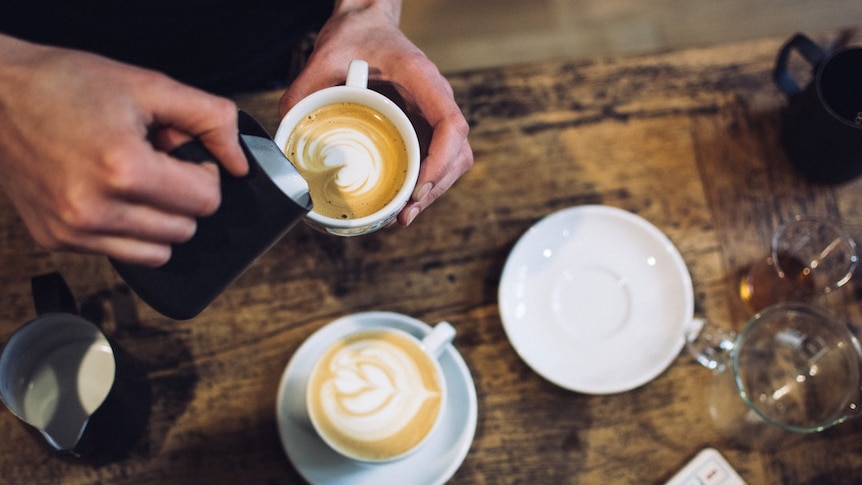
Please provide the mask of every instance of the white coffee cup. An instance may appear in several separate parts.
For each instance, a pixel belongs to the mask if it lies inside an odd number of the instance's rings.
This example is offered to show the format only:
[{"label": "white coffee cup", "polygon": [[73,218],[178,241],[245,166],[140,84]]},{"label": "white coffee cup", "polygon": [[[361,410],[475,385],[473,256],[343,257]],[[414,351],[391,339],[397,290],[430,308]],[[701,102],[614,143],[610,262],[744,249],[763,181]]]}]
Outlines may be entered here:
[{"label": "white coffee cup", "polygon": [[359,329],[341,337],[327,347],[316,362],[308,378],[305,403],[309,420],[320,438],[333,450],[350,459],[362,462],[377,463],[394,461],[412,454],[428,441],[443,419],[447,396],[445,376],[438,360],[454,337],[456,331],[448,322],[440,322],[421,340],[407,332],[382,325]]},{"label": "white coffee cup", "polygon": [[[314,228],[332,234],[346,236],[368,234],[390,224],[410,199],[418,178],[420,163],[419,143],[415,130],[405,113],[392,101],[383,95],[368,88],[368,63],[361,60],[352,60],[349,66],[345,85],[326,88],[311,94],[295,105],[283,118],[273,139],[309,183],[314,207],[304,220]],[[356,105],[370,109],[379,116],[364,118],[352,118],[359,110]],[[383,132],[393,126],[401,140],[397,142]],[[325,116],[339,107],[353,110]],[[388,170],[395,159],[400,160],[396,169]],[[322,127],[320,120],[339,125]],[[399,156],[387,155],[397,147]],[[383,127],[380,117],[392,124]],[[391,141],[393,150],[384,149]],[[396,179],[381,175],[391,173]],[[354,211],[361,204],[366,204]]]}]

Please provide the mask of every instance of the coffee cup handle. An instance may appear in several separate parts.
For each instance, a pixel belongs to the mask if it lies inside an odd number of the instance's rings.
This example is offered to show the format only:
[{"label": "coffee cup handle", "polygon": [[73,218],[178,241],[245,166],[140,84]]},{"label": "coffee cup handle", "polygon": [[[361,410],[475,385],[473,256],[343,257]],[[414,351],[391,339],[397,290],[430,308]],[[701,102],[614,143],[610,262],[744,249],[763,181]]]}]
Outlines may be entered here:
[{"label": "coffee cup handle", "polygon": [[366,89],[368,84],[368,77],[369,67],[367,62],[363,60],[355,59],[349,63],[347,75],[345,84],[348,86]]},{"label": "coffee cup handle", "polygon": [[445,321],[440,321],[422,340],[422,344],[428,353],[437,358],[439,358],[456,335],[456,331],[452,325]]},{"label": "coffee cup handle", "polygon": [[803,91],[799,84],[789,71],[788,66],[789,59],[791,54],[794,50],[800,53],[805,60],[815,69],[818,64],[825,58],[826,54],[820,47],[804,34],[798,33],[781,48],[778,56],[773,74],[775,82],[780,90],[790,99]]},{"label": "coffee cup handle", "polygon": [[75,299],[63,277],[57,272],[48,273],[36,276],[31,279],[31,290],[37,315],[43,315],[47,313],[65,313],[78,314],[78,307]]}]

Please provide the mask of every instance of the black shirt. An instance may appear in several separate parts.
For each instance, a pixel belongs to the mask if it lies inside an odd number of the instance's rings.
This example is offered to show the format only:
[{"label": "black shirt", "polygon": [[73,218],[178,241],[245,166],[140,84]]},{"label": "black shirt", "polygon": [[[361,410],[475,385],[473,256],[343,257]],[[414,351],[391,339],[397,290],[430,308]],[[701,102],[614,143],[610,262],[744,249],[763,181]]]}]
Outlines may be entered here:
[{"label": "black shirt", "polygon": [[272,88],[289,80],[295,53],[302,40],[319,29],[332,12],[333,0],[2,0],[0,4],[0,32],[37,43],[69,47],[96,53],[118,60],[161,71],[183,82],[220,94]]}]

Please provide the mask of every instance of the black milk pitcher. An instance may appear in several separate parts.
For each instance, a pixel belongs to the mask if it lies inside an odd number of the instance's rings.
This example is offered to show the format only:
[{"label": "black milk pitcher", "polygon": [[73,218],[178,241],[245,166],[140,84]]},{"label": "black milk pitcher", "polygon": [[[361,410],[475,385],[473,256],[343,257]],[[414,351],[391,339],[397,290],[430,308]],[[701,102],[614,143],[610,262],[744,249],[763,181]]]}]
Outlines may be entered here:
[{"label": "black milk pitcher", "polygon": [[37,316],[14,332],[0,354],[0,398],[12,413],[44,439],[50,448],[66,455],[99,465],[121,459],[133,448],[145,431],[150,416],[151,390],[144,369],[112,341],[93,323],[79,315],[75,300],[62,277],[57,272],[34,277],[31,281]]},{"label": "black milk pitcher", "polygon": [[[778,87],[788,98],[788,106],[784,112],[782,130],[782,142],[787,155],[802,174],[812,181],[820,183],[835,184],[849,181],[862,174],[862,48],[847,48],[828,53],[803,34],[796,34],[780,50],[774,71],[774,78]],[[797,52],[812,67],[813,79],[806,87],[802,87],[790,71],[788,64],[792,52]]]},{"label": "black milk pitcher", "polygon": [[[265,253],[311,210],[312,204],[306,182],[264,129],[247,113],[239,111],[240,143],[248,160],[250,173],[238,178],[220,168],[222,203],[214,215],[198,219],[197,232],[189,242],[174,245],[171,259],[163,266],[153,268],[110,260],[118,273],[142,300],[161,313],[173,319],[187,319],[196,316],[259,257]],[[216,161],[200,141],[193,140],[170,152],[172,156],[193,162]]]}]

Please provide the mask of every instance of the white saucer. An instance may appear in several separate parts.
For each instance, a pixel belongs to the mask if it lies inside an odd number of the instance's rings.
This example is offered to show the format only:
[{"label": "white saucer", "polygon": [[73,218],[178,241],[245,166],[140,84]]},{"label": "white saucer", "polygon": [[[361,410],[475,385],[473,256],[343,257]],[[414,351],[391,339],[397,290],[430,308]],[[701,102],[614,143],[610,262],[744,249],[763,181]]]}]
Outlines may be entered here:
[{"label": "white saucer", "polygon": [[276,411],[281,441],[290,460],[302,476],[312,484],[390,484],[403,483],[442,484],[452,477],[465,459],[473,440],[477,423],[477,398],[475,388],[469,369],[455,347],[450,344],[439,359],[446,378],[448,393],[444,421],[420,450],[397,461],[384,464],[365,464],[346,459],[329,448],[316,434],[308,420],[304,406],[306,378],[316,360],[330,343],[342,335],[361,328],[382,325],[404,330],[422,339],[432,328],[420,321],[401,314],[386,312],[368,312],[345,316],[319,329],[302,344],[290,360],[282,376],[277,396]]},{"label": "white saucer", "polygon": [[671,241],[653,225],[640,217],[620,209],[604,206],[581,206],[563,210],[547,216],[528,230],[515,245],[505,264],[499,290],[499,307],[504,328],[511,343],[521,358],[541,376],[565,389],[592,394],[616,393],[633,389],[655,378],[674,360],[684,346],[684,327],[692,319],[694,299],[691,280],[684,261]]}]

